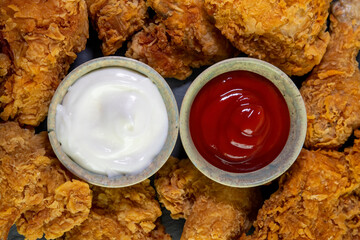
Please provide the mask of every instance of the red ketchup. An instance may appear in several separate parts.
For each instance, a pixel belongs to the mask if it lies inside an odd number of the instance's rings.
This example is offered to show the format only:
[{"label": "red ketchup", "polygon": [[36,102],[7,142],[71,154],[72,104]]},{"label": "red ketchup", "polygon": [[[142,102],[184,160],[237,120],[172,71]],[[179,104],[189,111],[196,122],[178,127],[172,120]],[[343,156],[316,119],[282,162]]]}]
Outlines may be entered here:
[{"label": "red ketchup", "polygon": [[282,150],[288,138],[290,126],[290,117],[286,102],[282,95],[275,85],[267,79],[257,74],[245,71],[233,71],[219,75],[207,83],[199,92],[195,98],[191,108],[189,122],[191,137],[199,153],[210,163],[216,167],[226,171],[239,173],[255,171],[271,163],[279,154]]}]

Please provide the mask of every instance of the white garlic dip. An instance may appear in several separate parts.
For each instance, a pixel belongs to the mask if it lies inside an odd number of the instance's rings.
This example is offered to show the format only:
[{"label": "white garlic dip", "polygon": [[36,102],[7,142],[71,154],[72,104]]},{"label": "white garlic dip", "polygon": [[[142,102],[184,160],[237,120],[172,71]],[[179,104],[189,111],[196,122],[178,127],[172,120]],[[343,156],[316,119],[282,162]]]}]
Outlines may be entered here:
[{"label": "white garlic dip", "polygon": [[56,109],[56,134],[63,150],[71,159],[87,170],[111,177],[122,174],[135,174],[145,169],[162,149],[168,134],[168,117],[164,101],[156,85],[147,77],[135,71],[120,67],[105,67],[91,72],[78,79],[68,90],[62,102]]}]

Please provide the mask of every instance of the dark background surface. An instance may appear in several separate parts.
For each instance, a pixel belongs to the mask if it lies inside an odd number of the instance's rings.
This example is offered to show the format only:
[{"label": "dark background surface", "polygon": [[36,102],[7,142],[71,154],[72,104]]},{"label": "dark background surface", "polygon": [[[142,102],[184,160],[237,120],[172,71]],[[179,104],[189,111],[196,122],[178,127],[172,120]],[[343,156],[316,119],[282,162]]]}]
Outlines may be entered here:
[{"label": "dark background surface", "polygon": [[[85,50],[78,54],[76,61],[71,65],[69,72],[76,67],[89,60],[100,57],[104,57],[100,49],[101,41],[99,41],[97,37],[97,33],[90,27],[90,36]],[[180,110],[181,104],[186,91],[192,82],[201,72],[208,67],[202,67],[204,68],[194,69],[192,75],[184,81],[180,81],[175,79],[166,79],[176,98],[179,110]],[[183,219],[179,220],[172,220],[169,213],[170,212],[163,208],[162,207],[163,213],[161,220],[166,229],[166,232],[170,234],[173,240],[180,240],[182,229],[185,221]],[[172,155],[179,158],[186,158],[186,154],[182,146],[179,137],[178,139]],[[17,233],[15,225],[13,226],[9,234],[8,240],[22,240],[25,238]],[[277,187],[276,183],[268,186],[263,187],[264,199],[268,198],[271,193],[275,191]],[[306,79],[307,75],[300,77],[292,77],[292,79],[299,88],[301,85],[302,81]],[[124,43],[123,48],[119,49],[115,55],[120,56],[124,56],[126,49],[126,43]],[[46,120],[35,130],[40,131],[46,131]],[[360,62],[360,53],[357,57],[358,62]],[[241,54],[240,57],[247,55]],[[360,69],[360,63],[359,66]]]}]

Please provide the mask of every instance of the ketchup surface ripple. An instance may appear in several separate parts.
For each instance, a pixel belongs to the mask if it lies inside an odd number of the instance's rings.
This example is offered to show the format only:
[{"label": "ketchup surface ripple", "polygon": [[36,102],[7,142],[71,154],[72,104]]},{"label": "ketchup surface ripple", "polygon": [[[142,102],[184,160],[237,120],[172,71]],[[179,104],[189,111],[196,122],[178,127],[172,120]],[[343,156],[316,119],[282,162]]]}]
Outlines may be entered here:
[{"label": "ketchup surface ripple", "polygon": [[199,153],[210,163],[216,167],[229,172],[249,172],[257,170],[271,163],[279,154],[283,148],[288,138],[290,126],[290,117],[286,102],[282,95],[275,85],[267,79],[257,74],[245,71],[233,71],[219,75],[207,83],[199,92],[195,98],[190,111],[189,127],[192,139]]}]

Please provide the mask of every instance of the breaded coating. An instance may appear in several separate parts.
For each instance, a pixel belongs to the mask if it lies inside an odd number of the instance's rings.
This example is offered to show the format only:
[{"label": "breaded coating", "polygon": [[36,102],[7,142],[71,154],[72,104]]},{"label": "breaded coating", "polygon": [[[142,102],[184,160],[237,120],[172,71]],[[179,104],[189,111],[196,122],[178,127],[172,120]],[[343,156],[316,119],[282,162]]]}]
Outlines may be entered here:
[{"label": "breaded coating", "polygon": [[345,150],[345,152],[339,152],[331,150],[311,151],[303,149],[297,160],[287,173],[281,177],[279,190],[272,195],[269,200],[266,200],[257,217],[255,224],[255,232],[250,236],[242,235],[241,240],[263,240],[267,239],[272,240],[278,239],[295,240],[314,239],[349,240],[360,239],[360,223],[359,219],[360,213],[360,140],[356,139],[353,147]]},{"label": "breaded coating", "polygon": [[162,215],[159,204],[155,199],[155,191],[150,185],[150,180],[146,180],[136,185],[123,188],[116,188],[112,189],[93,186],[93,204],[90,213],[89,218],[78,227],[65,234],[65,239],[74,240],[80,239],[93,240],[103,239],[134,240],[171,240],[171,237],[165,233],[164,228],[156,220]]},{"label": "breaded coating", "polygon": [[213,24],[211,19],[206,12],[203,4],[204,0],[148,0],[147,4],[156,12],[157,16],[155,23],[151,24],[134,36],[128,46],[128,50],[126,56],[139,60],[148,64],[160,73],[163,77],[171,77],[183,80],[192,74],[191,68],[197,68],[204,65],[209,65],[219,61],[233,56],[237,52],[228,41]]},{"label": "breaded coating", "polygon": [[190,76],[192,72],[190,65],[193,63],[193,55],[189,55],[184,51],[179,48],[175,47],[169,39],[169,37],[166,32],[166,28],[163,23],[155,24],[150,22],[149,26],[144,27],[144,29],[133,37],[125,56],[136,59],[150,65],[151,66],[164,77],[175,78],[183,80]]},{"label": "breaded coating", "polygon": [[215,25],[232,43],[237,48],[250,56],[269,62],[280,68],[289,75],[296,75],[301,76],[311,71],[314,66],[319,64],[325,52],[329,39],[329,34],[325,31],[329,8],[331,0],[225,0],[221,1],[215,0],[204,0],[206,8],[209,14],[213,16],[215,20]]},{"label": "breaded coating", "polygon": [[164,166],[157,174],[155,182],[155,186],[158,193],[160,201],[171,213],[173,219],[183,218],[187,219],[183,231],[181,239],[202,240],[223,240],[234,239],[249,229],[254,219],[261,200],[260,192],[255,188],[234,188],[222,185],[211,180],[206,177],[196,169],[190,161],[186,159],[180,161],[175,158],[171,157]]},{"label": "breaded coating", "polygon": [[51,239],[59,237],[65,232],[82,223],[88,216],[91,205],[91,192],[88,184],[74,179],[67,171],[62,168],[60,162],[55,158],[48,140],[46,131],[35,135],[33,129],[23,129],[19,127],[18,123],[12,122],[0,123],[0,239],[6,239],[11,226],[16,223],[18,232],[30,240],[34,239],[42,238],[44,233],[46,238]]},{"label": "breaded coating", "polygon": [[303,84],[300,91],[304,99],[307,112],[308,122],[308,127],[305,146],[309,148],[336,148],[344,144],[354,130],[360,126],[360,78],[359,63],[355,60],[360,48],[360,1],[356,0],[340,0],[332,5],[331,26],[331,40],[326,53],[320,65],[316,67],[310,76]]},{"label": "breaded coating", "polygon": [[[35,1],[15,0],[0,0],[0,50],[11,62],[11,66],[0,64],[0,118],[4,120],[15,119],[22,124],[37,126],[45,119],[51,99],[60,81],[66,74],[77,53],[84,49],[88,36],[88,20],[85,0],[39,0]],[[6,58],[1,54],[1,59]]]},{"label": "breaded coating", "polygon": [[110,55],[115,53],[129,37],[131,37],[134,33],[142,28],[148,18],[147,7],[145,0],[86,0],[88,7],[90,17],[96,30],[97,30],[99,39],[103,41],[101,48],[104,55]]},{"label": "breaded coating", "polygon": [[0,53],[0,85],[1,83],[4,79],[4,78],[8,73],[10,69],[11,63],[11,62],[8,56],[2,53]]}]

